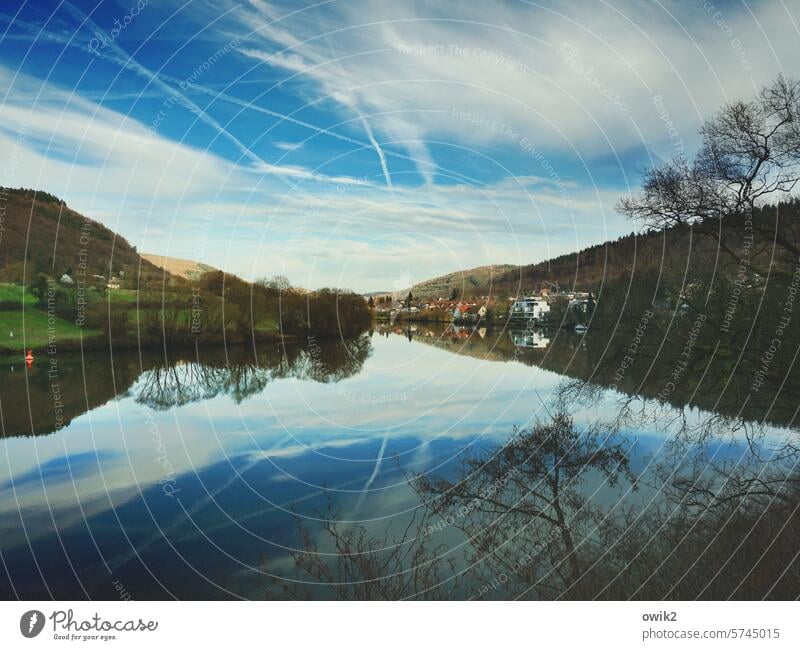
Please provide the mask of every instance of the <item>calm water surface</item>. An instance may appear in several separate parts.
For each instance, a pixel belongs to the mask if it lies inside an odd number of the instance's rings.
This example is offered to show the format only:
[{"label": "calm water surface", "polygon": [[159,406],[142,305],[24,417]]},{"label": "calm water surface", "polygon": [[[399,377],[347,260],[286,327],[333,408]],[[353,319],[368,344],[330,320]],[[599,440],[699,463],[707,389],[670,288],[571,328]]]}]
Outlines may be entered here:
[{"label": "calm water surface", "polygon": [[[402,330],[385,328],[351,343],[311,341],[301,347],[270,345],[253,353],[215,350],[175,355],[166,363],[162,354],[125,353],[79,357],[60,355],[53,377],[47,375],[49,359],[39,359],[30,370],[18,361],[3,361],[0,394],[4,436],[0,444],[0,594],[5,598],[116,598],[121,584],[133,598],[264,598],[264,559],[278,572],[289,548],[297,547],[296,516],[313,525],[331,507],[341,518],[378,530],[406,517],[420,502],[405,480],[409,472],[447,475],[459,457],[503,443],[513,429],[546,416],[546,406],[574,368],[592,368],[591,352],[580,337],[561,335],[560,343],[543,333],[508,333],[420,327]],[[674,415],[680,411],[683,421],[700,421],[710,412],[667,405],[656,418],[618,432],[631,442],[634,470],[644,472],[674,433]],[[616,418],[625,393],[603,386],[593,400],[573,404],[577,423]],[[711,453],[736,458],[741,451],[735,434]],[[605,486],[590,482],[586,488],[597,503],[612,497]],[[777,422],[765,428],[767,441],[789,435]],[[646,498],[646,490],[613,498]],[[454,533],[442,538],[455,545],[461,542]]]}]

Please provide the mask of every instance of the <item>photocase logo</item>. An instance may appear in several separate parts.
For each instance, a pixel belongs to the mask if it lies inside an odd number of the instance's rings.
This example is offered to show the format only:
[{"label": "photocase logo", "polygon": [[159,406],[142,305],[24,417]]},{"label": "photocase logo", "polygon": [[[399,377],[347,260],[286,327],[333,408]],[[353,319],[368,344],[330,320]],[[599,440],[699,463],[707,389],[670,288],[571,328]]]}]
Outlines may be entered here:
[{"label": "photocase logo", "polygon": [[34,638],[43,630],[45,623],[45,618],[43,613],[37,610],[31,610],[26,612],[21,616],[20,623],[20,630],[23,636],[27,638]]}]

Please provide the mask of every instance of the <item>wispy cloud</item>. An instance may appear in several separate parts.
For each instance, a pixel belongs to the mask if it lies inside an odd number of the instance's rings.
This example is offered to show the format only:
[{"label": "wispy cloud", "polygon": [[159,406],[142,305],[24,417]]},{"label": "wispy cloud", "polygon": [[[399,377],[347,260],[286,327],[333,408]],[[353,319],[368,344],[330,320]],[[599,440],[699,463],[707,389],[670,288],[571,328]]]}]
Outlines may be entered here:
[{"label": "wispy cloud", "polygon": [[[27,42],[33,54],[17,70],[3,59],[0,80],[9,92],[0,109],[0,146],[18,153],[11,184],[36,186],[64,196],[73,206],[105,221],[146,250],[203,260],[249,277],[285,270],[294,281],[314,287],[336,283],[366,290],[391,288],[413,268],[414,280],[483,264],[532,262],[628,232],[632,227],[612,210],[617,197],[635,186],[642,165],[671,155],[678,143],[691,152],[698,123],[725,100],[752,93],[757,83],[781,71],[797,75],[795,11],[783,3],[756,3],[746,9],[726,4],[710,15],[702,3],[664,3],[646,8],[633,1],[599,5],[590,12],[573,5],[494,2],[477,6],[426,1],[394,5],[376,0],[299,6],[288,2],[218,0],[187,4],[176,0],[149,7],[134,27],[95,55],[88,52],[88,42],[107,22],[72,5],[46,26],[0,14],[12,37]],[[227,43],[238,44],[208,74],[186,76]],[[38,56],[48,63],[59,46],[64,61],[43,81]],[[166,125],[156,125],[159,106],[171,106]],[[100,70],[118,70],[119,76],[107,84]],[[190,37],[169,41],[178,25]]]},{"label": "wispy cloud", "polygon": [[304,143],[298,142],[299,143],[287,142],[283,142],[277,141],[272,143],[273,146],[284,151],[296,151],[300,149],[304,146]]},{"label": "wispy cloud", "polygon": [[455,107],[505,125],[544,148],[579,152],[588,157],[620,152],[642,145],[640,133],[653,148],[669,145],[663,117],[653,105],[653,97],[660,94],[688,144],[694,140],[694,132],[702,117],[728,98],[751,93],[754,85],[782,70],[797,73],[800,67],[793,53],[797,35],[787,22],[789,9],[781,3],[757,3],[750,12],[728,4],[710,15],[701,4],[667,3],[658,9],[631,2],[586,7],[559,3],[550,8],[529,3],[458,4],[442,7],[439,3],[422,2],[397,6],[373,0],[354,3],[336,3],[292,13],[285,3],[252,2],[234,17],[252,31],[242,52],[288,74],[287,81],[309,84],[326,100],[364,115],[387,140],[402,141],[428,181],[433,164],[429,141],[449,138],[472,144],[503,143],[504,134],[451,117]]}]

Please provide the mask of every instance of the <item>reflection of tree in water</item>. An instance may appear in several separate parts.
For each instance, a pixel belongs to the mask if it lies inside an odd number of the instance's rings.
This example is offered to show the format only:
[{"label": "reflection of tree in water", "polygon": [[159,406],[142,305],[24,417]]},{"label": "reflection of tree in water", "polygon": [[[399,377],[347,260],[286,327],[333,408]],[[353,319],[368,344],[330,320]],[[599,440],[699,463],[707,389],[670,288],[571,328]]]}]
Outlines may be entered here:
[{"label": "reflection of tree in water", "polygon": [[463,461],[456,480],[421,478],[417,479],[417,489],[436,515],[463,531],[472,542],[470,565],[482,565],[482,570],[508,577],[496,586],[490,580],[481,585],[479,592],[481,596],[498,586],[504,591],[500,595],[517,595],[523,586],[538,597],[581,597],[590,593],[585,583],[592,577],[583,546],[593,546],[592,533],[600,524],[605,513],[588,498],[585,491],[588,482],[600,481],[613,488],[621,478],[633,482],[625,443],[612,442],[612,432],[601,433],[599,429],[579,431],[568,414],[562,409],[548,422],[514,432],[507,442],[489,455]]},{"label": "reflection of tree in water", "polygon": [[257,361],[236,361],[231,357],[226,358],[205,357],[200,361],[181,361],[174,363],[156,365],[144,372],[132,390],[137,401],[155,409],[165,409],[226,394],[238,402],[261,392],[273,379],[292,378],[322,382],[336,382],[358,373],[372,350],[368,336],[362,336],[352,340],[314,341],[307,347],[289,345],[259,354]]},{"label": "reflection of tree in water", "polygon": [[614,564],[611,579],[602,587],[601,598],[714,599],[796,599],[800,594],[800,569],[796,541],[800,532],[800,476],[796,469],[797,458],[777,457],[768,461],[748,454],[735,460],[715,461],[709,459],[707,448],[701,447],[677,468],[667,463],[659,463],[654,472],[654,481],[661,486],[660,498],[641,510],[630,509],[625,517],[609,519],[602,536],[610,542],[607,556]]},{"label": "reflection of tree in water", "polygon": [[313,337],[309,337],[308,344],[298,351],[297,355],[288,371],[287,375],[299,379],[304,379],[327,383],[334,383],[358,374],[372,351],[372,346],[367,334],[348,340],[319,340]]},{"label": "reflection of tree in water", "polygon": [[144,372],[133,390],[137,401],[155,409],[165,409],[215,397],[221,394],[229,395],[238,403],[247,397],[260,391],[273,379],[273,368],[263,368],[255,365],[243,364],[233,364],[226,366],[215,366],[194,362],[181,363],[156,367]]},{"label": "reflection of tree in water", "polygon": [[[292,554],[295,576],[321,584],[316,594],[338,598],[463,598],[600,599],[793,599],[800,596],[800,566],[796,542],[800,533],[800,476],[797,451],[792,446],[761,443],[723,444],[712,438],[692,442],[681,436],[666,439],[665,447],[648,459],[635,478],[631,470],[633,448],[609,426],[593,426],[581,431],[562,408],[548,421],[515,432],[506,444],[465,461],[449,476],[412,478],[422,505],[402,535],[370,533],[363,527],[329,521],[316,535],[301,526],[304,549]],[[303,597],[288,583],[277,580],[286,595]]]},{"label": "reflection of tree in water", "polygon": [[[544,348],[514,346],[515,331],[496,327],[483,338],[475,334],[462,339],[452,339],[449,331],[430,325],[414,339],[418,342],[486,361],[511,361],[552,371],[586,386],[617,391],[622,401],[621,408],[633,412],[646,401],[652,418],[671,417],[670,409],[682,410],[701,409],[709,417],[708,428],[741,427],[760,421],[777,426],[793,426],[797,401],[792,397],[800,393],[800,373],[795,371],[793,354],[785,354],[774,360],[759,390],[752,390],[754,375],[762,365],[762,354],[770,345],[769,337],[751,336],[748,349],[744,352],[717,344],[715,329],[709,326],[701,329],[687,355],[685,350],[697,320],[683,313],[671,321],[666,317],[668,328],[657,318],[649,323],[642,336],[637,338],[640,314],[619,323],[595,320],[592,330],[582,336],[562,330],[548,331],[549,345]],[[784,335],[784,349],[797,350],[800,346],[800,327],[794,333]],[[635,341],[636,353],[629,352]]]},{"label": "reflection of tree in water", "polygon": [[454,559],[443,558],[447,548],[432,538],[419,534],[426,519],[425,508],[415,511],[407,523],[397,526],[390,526],[380,535],[371,534],[365,527],[338,523],[333,511],[329,510],[322,526],[322,538],[320,542],[303,523],[297,524],[301,549],[289,552],[289,557],[302,581],[284,581],[276,576],[272,565],[265,557],[262,568],[263,574],[272,576],[266,586],[266,596],[271,599],[311,599],[320,595],[323,599],[352,600],[401,600],[410,596],[422,600],[443,600],[458,597],[459,581],[456,577],[456,563]]}]

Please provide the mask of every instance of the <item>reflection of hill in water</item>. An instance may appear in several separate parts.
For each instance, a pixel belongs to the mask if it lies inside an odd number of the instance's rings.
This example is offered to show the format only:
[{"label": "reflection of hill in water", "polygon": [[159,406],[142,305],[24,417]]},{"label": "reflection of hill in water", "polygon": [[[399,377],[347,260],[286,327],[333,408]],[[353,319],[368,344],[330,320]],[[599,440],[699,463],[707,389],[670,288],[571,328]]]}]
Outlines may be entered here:
[{"label": "reflection of hill in water", "polygon": [[[792,370],[790,354],[784,359],[785,367],[776,362],[759,390],[752,390],[753,378],[761,363],[761,350],[769,348],[769,341],[752,340],[749,347],[754,352],[744,354],[719,346],[695,344],[689,355],[685,354],[686,336],[679,334],[663,338],[642,336],[635,354],[630,356],[631,343],[636,335],[633,329],[618,329],[612,337],[597,325],[584,335],[566,331],[551,331],[540,334],[539,343],[544,338],[549,339],[546,347],[514,344],[534,341],[529,332],[497,329],[481,332],[426,325],[418,327],[416,332],[402,331],[402,335],[453,353],[490,361],[514,361],[548,370],[602,388],[613,388],[627,395],[662,401],[679,408],[689,406],[728,417],[778,426],[793,426],[800,387],[800,374]],[[626,355],[629,359],[627,367],[622,368]]]},{"label": "reflection of hill in water", "polygon": [[[50,358],[40,357],[29,370],[20,362],[0,368],[0,410],[3,436],[37,435],[50,433],[82,414],[122,395],[131,396],[141,403],[157,410],[224,395],[238,402],[262,391],[272,380],[287,378],[332,383],[357,374],[373,349],[366,335],[351,341],[312,341],[310,345],[263,346],[255,359],[242,348],[201,350],[199,364],[191,351],[175,352],[166,363],[162,352],[115,352],[112,362],[108,355],[98,353],[59,355],[54,379],[48,377]],[[776,361],[758,392],[750,389],[761,361],[761,353],[741,356],[720,346],[695,345],[684,368],[683,341],[642,338],[632,361],[621,371],[622,362],[629,353],[633,332],[620,330],[611,338],[597,326],[583,336],[565,331],[541,333],[451,327],[420,325],[413,327],[379,328],[377,334],[401,336],[454,353],[492,362],[516,362],[539,367],[597,387],[613,388],[624,394],[662,400],[675,407],[691,406],[730,418],[759,421],[778,426],[793,426],[800,376],[791,370],[792,355]],[[767,349],[769,341],[752,341],[752,350]],[[681,370],[678,381],[672,381],[677,368]]]},{"label": "reflection of hill in water", "polygon": [[39,358],[27,371],[20,362],[0,368],[0,407],[2,411],[2,433],[4,437],[47,434],[69,424],[74,418],[119,396],[133,396],[138,402],[155,409],[165,409],[225,394],[238,402],[259,393],[274,379],[290,378],[320,382],[336,382],[358,373],[372,350],[368,337],[363,336],[350,341],[315,341],[311,346],[275,345],[259,350],[257,358],[240,348],[200,350],[199,358],[189,350],[171,353],[166,362],[163,354],[150,351],[139,354],[128,351],[114,354],[113,359],[101,353],[57,355],[57,365],[51,365],[50,358]]}]

